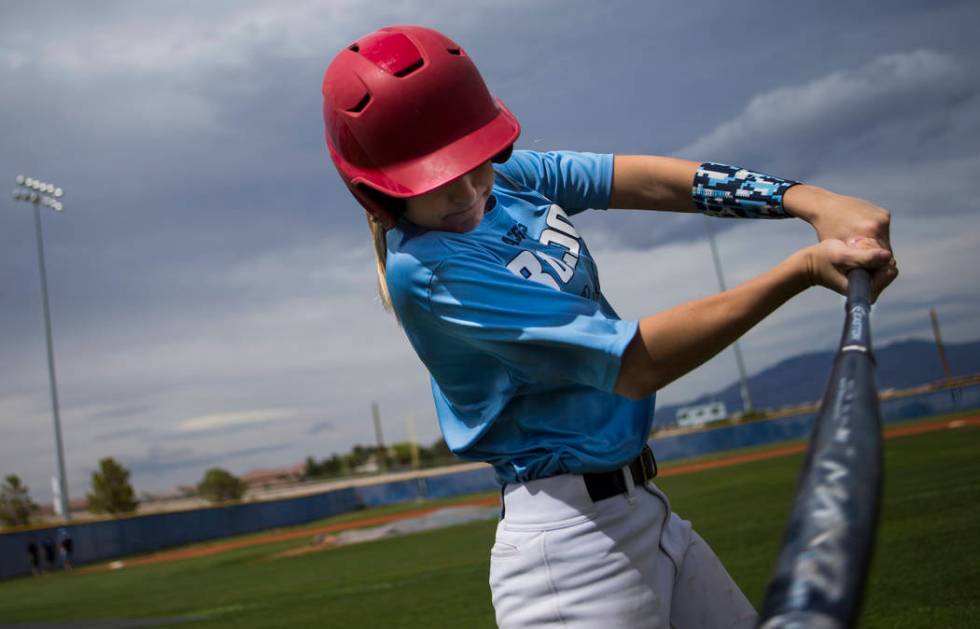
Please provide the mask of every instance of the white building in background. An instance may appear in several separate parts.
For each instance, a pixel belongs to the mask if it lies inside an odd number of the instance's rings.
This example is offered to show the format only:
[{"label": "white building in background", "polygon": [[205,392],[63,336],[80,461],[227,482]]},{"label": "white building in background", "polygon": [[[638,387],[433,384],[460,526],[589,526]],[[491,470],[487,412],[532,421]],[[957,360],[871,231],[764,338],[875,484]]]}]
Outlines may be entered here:
[{"label": "white building in background", "polygon": [[697,426],[726,419],[728,415],[724,402],[718,401],[708,403],[684,407],[679,408],[676,413],[676,422],[679,427],[688,427]]}]

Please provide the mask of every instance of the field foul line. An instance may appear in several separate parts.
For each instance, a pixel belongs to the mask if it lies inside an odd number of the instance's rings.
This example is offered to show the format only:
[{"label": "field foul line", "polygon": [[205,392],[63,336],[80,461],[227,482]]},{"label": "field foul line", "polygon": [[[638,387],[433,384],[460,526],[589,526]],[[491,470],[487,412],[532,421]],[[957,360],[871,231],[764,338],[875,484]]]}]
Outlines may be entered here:
[{"label": "field foul line", "polygon": [[[415,510],[347,521],[326,526],[295,531],[287,531],[198,547],[165,551],[134,559],[100,564],[75,570],[75,574],[80,574],[110,571],[118,567],[129,567],[210,556],[239,549],[298,539],[308,539],[314,536],[386,524],[397,520],[422,516],[447,506],[443,505]],[[806,451],[807,444],[778,447],[763,451],[730,456],[714,460],[666,467],[659,470],[658,477],[665,477],[686,474],[800,454]],[[980,417],[965,418],[889,428],[884,431],[884,438],[889,439],[951,429],[980,426]],[[492,496],[458,502],[451,506],[491,506],[499,504],[499,496]]]}]

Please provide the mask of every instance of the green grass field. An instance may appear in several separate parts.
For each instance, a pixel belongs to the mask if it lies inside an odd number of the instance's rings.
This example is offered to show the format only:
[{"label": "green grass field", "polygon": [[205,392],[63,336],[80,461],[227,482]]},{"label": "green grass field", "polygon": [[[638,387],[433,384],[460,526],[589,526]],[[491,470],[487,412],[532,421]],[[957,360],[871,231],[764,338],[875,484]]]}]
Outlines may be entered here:
[{"label": "green grass field", "polygon": [[[213,556],[94,574],[59,574],[0,582],[0,624],[77,619],[197,616],[183,627],[494,627],[487,583],[488,555],[495,523],[488,521],[357,545],[287,559],[269,560],[273,553],[308,543],[297,541],[252,547]],[[886,485],[876,554],[868,589],[861,627],[980,627],[980,533],[974,507],[980,500],[980,429],[964,428],[893,439],[886,442]],[[661,479],[660,484],[671,498],[675,510],[689,520],[712,545],[750,598],[759,604],[776,554],[802,457],[795,456]]]}]

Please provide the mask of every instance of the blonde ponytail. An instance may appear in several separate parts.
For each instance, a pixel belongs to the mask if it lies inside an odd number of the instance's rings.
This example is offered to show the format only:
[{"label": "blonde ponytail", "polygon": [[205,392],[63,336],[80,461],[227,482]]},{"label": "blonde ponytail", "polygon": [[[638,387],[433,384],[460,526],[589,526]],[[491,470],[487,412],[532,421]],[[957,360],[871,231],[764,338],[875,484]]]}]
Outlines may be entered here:
[{"label": "blonde ponytail", "polygon": [[387,255],[386,234],[386,229],[368,213],[366,213],[369,228],[371,232],[375,255],[377,277],[379,298],[384,309],[389,312],[393,312],[390,295],[388,290],[386,278],[386,259]]}]

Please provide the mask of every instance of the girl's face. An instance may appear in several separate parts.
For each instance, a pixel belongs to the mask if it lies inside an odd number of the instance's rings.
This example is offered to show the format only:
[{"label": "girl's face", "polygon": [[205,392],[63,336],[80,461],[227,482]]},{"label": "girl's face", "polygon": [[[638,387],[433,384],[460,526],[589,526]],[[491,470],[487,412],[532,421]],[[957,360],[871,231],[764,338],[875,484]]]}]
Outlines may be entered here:
[{"label": "girl's face", "polygon": [[405,217],[414,224],[422,228],[460,233],[466,233],[476,228],[482,220],[494,180],[494,173],[490,160],[464,175],[438,188],[422,195],[406,199]]}]

